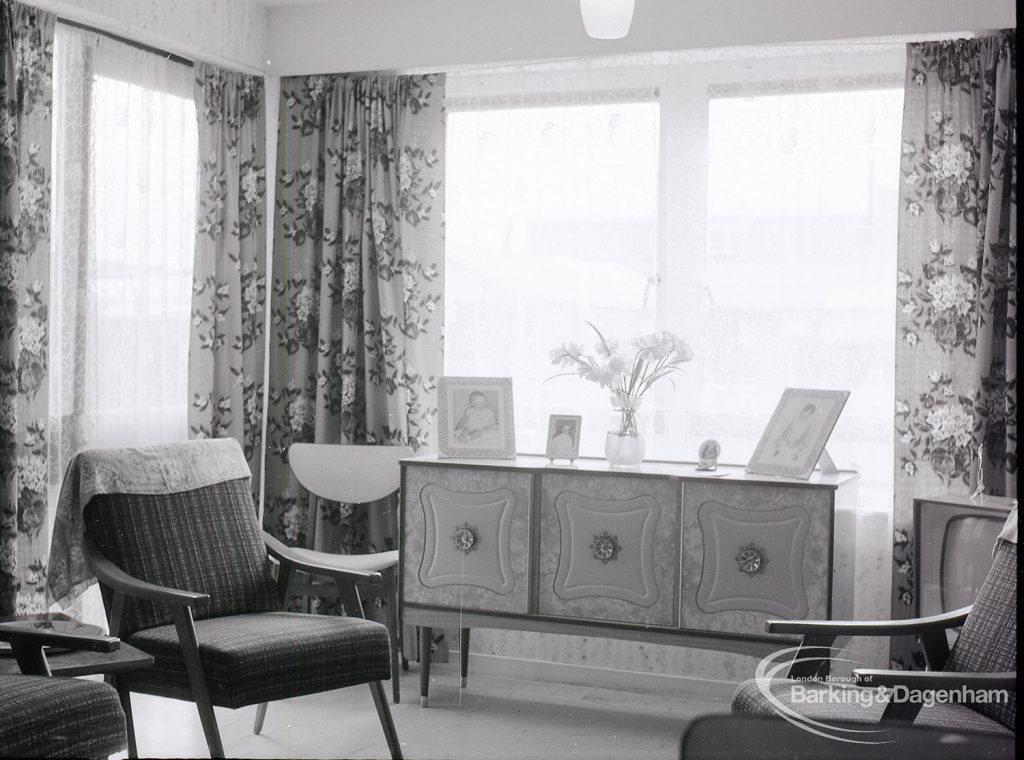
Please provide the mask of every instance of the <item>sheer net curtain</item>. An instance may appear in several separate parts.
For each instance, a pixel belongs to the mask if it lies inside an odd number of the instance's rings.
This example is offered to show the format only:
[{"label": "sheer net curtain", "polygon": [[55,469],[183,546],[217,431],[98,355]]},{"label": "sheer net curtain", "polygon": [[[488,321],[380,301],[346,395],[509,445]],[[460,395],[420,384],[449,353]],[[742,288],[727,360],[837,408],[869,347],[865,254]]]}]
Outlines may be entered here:
[{"label": "sheer net curtain", "polygon": [[656,85],[621,72],[575,71],[570,89],[559,72],[529,71],[450,76],[447,94],[445,374],[511,376],[514,383],[517,447],[520,452],[544,453],[549,413],[570,411],[585,416],[581,439],[581,454],[601,456],[610,408],[609,392],[573,377],[545,380],[558,372],[549,362],[549,350],[568,340],[589,347],[598,339],[585,322],[591,321],[611,338],[629,338],[657,328],[659,234],[659,105]]},{"label": "sheer net curtain", "polygon": [[[187,439],[187,362],[196,205],[197,131],[192,68],[95,34],[58,24],[54,70],[54,157],[53,218],[52,308],[50,315],[50,519],[67,463],[79,448],[149,444]],[[93,618],[100,608],[93,607],[82,614]]]},{"label": "sheer net curtain", "polygon": [[446,374],[511,375],[515,381],[517,450],[543,453],[548,413],[582,413],[581,455],[602,457],[609,393],[572,376],[554,379],[548,350],[567,340],[590,348],[597,340],[584,321],[593,321],[609,338],[625,341],[648,330],[676,330],[694,345],[696,360],[645,398],[648,459],[694,460],[702,439],[719,439],[725,463],[746,463],[784,387],[843,388],[853,392],[829,446],[841,465],[861,470],[861,495],[883,510],[891,503],[894,290],[890,275],[894,265],[900,128],[902,54],[794,55],[727,61],[654,60],[657,65],[515,71],[449,76],[446,235]]}]

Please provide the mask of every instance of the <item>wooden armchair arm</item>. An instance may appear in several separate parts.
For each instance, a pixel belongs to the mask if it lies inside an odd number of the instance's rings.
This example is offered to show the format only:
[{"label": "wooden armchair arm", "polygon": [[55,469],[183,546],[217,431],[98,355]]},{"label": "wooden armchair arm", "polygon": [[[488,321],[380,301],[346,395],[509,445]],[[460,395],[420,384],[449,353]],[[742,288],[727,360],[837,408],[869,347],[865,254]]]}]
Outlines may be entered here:
[{"label": "wooden armchair arm", "polygon": [[205,593],[174,589],[153,584],[134,578],[116,566],[99,551],[91,540],[86,536],[83,540],[83,553],[90,568],[100,582],[105,584],[115,591],[131,597],[189,607],[206,607],[210,601],[209,595]]},{"label": "wooden armchair arm", "polygon": [[116,651],[120,648],[120,640],[115,637],[94,634],[78,633],[25,626],[27,621],[12,621],[0,624],[0,641],[10,642],[12,652],[21,672],[26,675],[51,676],[51,671],[44,652],[44,647],[49,646],[75,650],[108,653]]},{"label": "wooden armchair arm", "polygon": [[972,690],[1004,690],[1015,694],[1016,682],[1016,672],[987,673],[946,671],[917,671],[895,670],[854,669],[854,685],[874,687],[883,686],[890,688],[897,686],[904,686],[910,689],[929,690],[937,689],[950,690],[965,687]]},{"label": "wooden armchair arm", "polygon": [[[881,717],[881,723],[913,723],[924,704],[924,695],[934,691],[955,692],[965,688],[971,692],[982,691],[987,694],[1000,691],[1010,694],[1015,693],[1016,672],[989,673],[965,672],[854,669],[854,683],[860,686],[883,687],[890,689],[904,688],[911,692],[899,699],[890,699]],[[969,705],[972,701],[971,693],[963,694],[963,702]],[[912,692],[919,693],[922,698],[914,698]],[[897,690],[893,696],[900,696]]]},{"label": "wooden armchair arm", "polygon": [[40,628],[28,627],[24,622],[13,621],[0,624],[0,641],[11,642],[13,650],[23,643],[33,645],[58,647],[63,649],[109,653],[119,650],[121,640],[116,637],[97,634],[76,633]]},{"label": "wooden armchair arm", "polygon": [[377,572],[336,568],[327,559],[331,555],[324,554],[324,562],[319,562],[312,551],[302,555],[298,554],[285,544],[268,533],[264,531],[263,538],[270,555],[293,570],[298,570],[313,575],[326,576],[349,583],[381,583],[381,574]]},{"label": "wooden armchair arm", "polygon": [[883,636],[918,635],[930,631],[947,629],[962,626],[972,607],[968,606],[957,610],[926,617],[901,620],[863,621],[843,621],[823,620],[819,621],[797,620],[766,620],[766,630],[770,633],[810,635],[815,636]]},{"label": "wooden armchair arm", "polygon": [[928,664],[935,671],[941,670],[949,653],[945,630],[963,625],[971,608],[968,606],[957,610],[926,617],[903,620],[871,621],[810,621],[770,620],[766,622],[766,630],[770,633],[799,634],[804,636],[789,673],[789,678],[808,678],[821,677],[828,674],[831,649],[837,638],[853,636],[883,636],[916,635],[920,637]]},{"label": "wooden armchair arm", "polygon": [[318,556],[319,552],[305,552],[301,555],[268,533],[264,531],[263,536],[266,547],[271,557],[280,563],[278,578],[278,589],[283,606],[287,604],[291,576],[293,569],[317,576],[326,576],[333,580],[347,615],[354,617],[365,617],[361,599],[357,590],[357,584],[367,584],[382,585],[382,578],[379,572],[339,568],[330,561],[331,555],[323,554],[323,561]]}]

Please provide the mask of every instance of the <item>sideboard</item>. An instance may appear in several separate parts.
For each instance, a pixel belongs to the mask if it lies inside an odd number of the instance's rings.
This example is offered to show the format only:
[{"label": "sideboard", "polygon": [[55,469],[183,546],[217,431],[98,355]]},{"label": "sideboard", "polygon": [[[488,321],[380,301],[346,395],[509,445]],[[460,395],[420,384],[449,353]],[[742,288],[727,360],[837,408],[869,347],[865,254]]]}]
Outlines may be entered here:
[{"label": "sideboard", "polygon": [[854,580],[856,473],[814,474],[809,481],[745,473],[742,467],[724,466],[713,472],[698,471],[693,463],[650,462],[636,467],[611,467],[602,460],[579,459],[572,465],[554,465],[545,458],[521,456],[513,460],[411,458],[402,461],[400,572],[401,612],[405,623],[420,626],[421,705],[427,704],[433,626],[461,629],[462,685],[466,683],[469,630],[475,627],[523,630],[606,637],[761,655],[793,642],[794,638],[764,633],[767,618],[812,619],[851,617]]}]

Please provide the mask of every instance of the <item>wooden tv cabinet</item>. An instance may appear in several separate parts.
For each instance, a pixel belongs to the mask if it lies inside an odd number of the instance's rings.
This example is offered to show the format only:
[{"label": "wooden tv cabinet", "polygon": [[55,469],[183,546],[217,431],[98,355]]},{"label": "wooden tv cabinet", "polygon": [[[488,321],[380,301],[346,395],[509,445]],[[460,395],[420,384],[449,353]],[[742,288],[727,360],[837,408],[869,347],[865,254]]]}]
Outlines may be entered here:
[{"label": "wooden tv cabinet", "polygon": [[551,465],[546,458],[521,456],[514,460],[411,458],[402,461],[400,601],[404,623],[420,626],[421,704],[427,705],[432,626],[462,629],[462,677],[465,685],[469,629],[479,627],[600,636],[750,654],[767,654],[796,640],[763,631],[767,618],[810,619],[851,617],[853,596],[856,473],[814,474],[809,481],[745,474],[742,467],[724,466],[713,472],[696,471],[694,464],[653,462],[630,468],[614,468],[597,459],[578,459],[574,465]]}]

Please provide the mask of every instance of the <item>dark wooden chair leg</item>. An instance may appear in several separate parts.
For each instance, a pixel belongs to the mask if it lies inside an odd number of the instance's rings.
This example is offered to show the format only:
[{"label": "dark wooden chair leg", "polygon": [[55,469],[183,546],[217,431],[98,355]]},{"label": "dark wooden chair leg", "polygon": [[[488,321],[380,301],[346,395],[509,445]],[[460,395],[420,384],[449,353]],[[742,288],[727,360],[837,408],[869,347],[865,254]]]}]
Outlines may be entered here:
[{"label": "dark wooden chair leg", "polygon": [[130,691],[127,686],[124,678],[118,678],[115,676],[111,678],[112,684],[118,692],[119,699],[126,719],[126,729],[128,744],[128,758],[138,758],[138,753],[130,696]]},{"label": "dark wooden chair leg", "polygon": [[268,705],[267,703],[260,703],[257,708],[254,724],[253,733],[258,736],[261,733],[264,723]]},{"label": "dark wooden chair leg", "polygon": [[466,688],[468,677],[468,669],[470,634],[470,628],[460,628],[460,662],[461,688]]},{"label": "dark wooden chair leg", "polygon": [[420,685],[420,699],[421,707],[427,707],[428,703],[428,697],[430,673],[431,648],[432,644],[432,628],[427,626],[421,626],[419,630]]},{"label": "dark wooden chair leg", "polygon": [[400,681],[399,677],[401,648],[400,643],[400,624],[398,610],[397,587],[395,581],[395,567],[385,569],[382,573],[382,591],[387,607],[388,622],[391,650],[391,668],[392,696],[394,704],[400,704]]},{"label": "dark wooden chair leg", "polygon": [[171,609],[192,693],[204,731],[211,758],[224,758],[225,755],[200,658],[198,642],[190,608],[174,605]]},{"label": "dark wooden chair leg", "polygon": [[401,746],[399,741],[382,682],[376,681],[369,684],[378,715],[383,728],[392,760],[402,760]]}]

